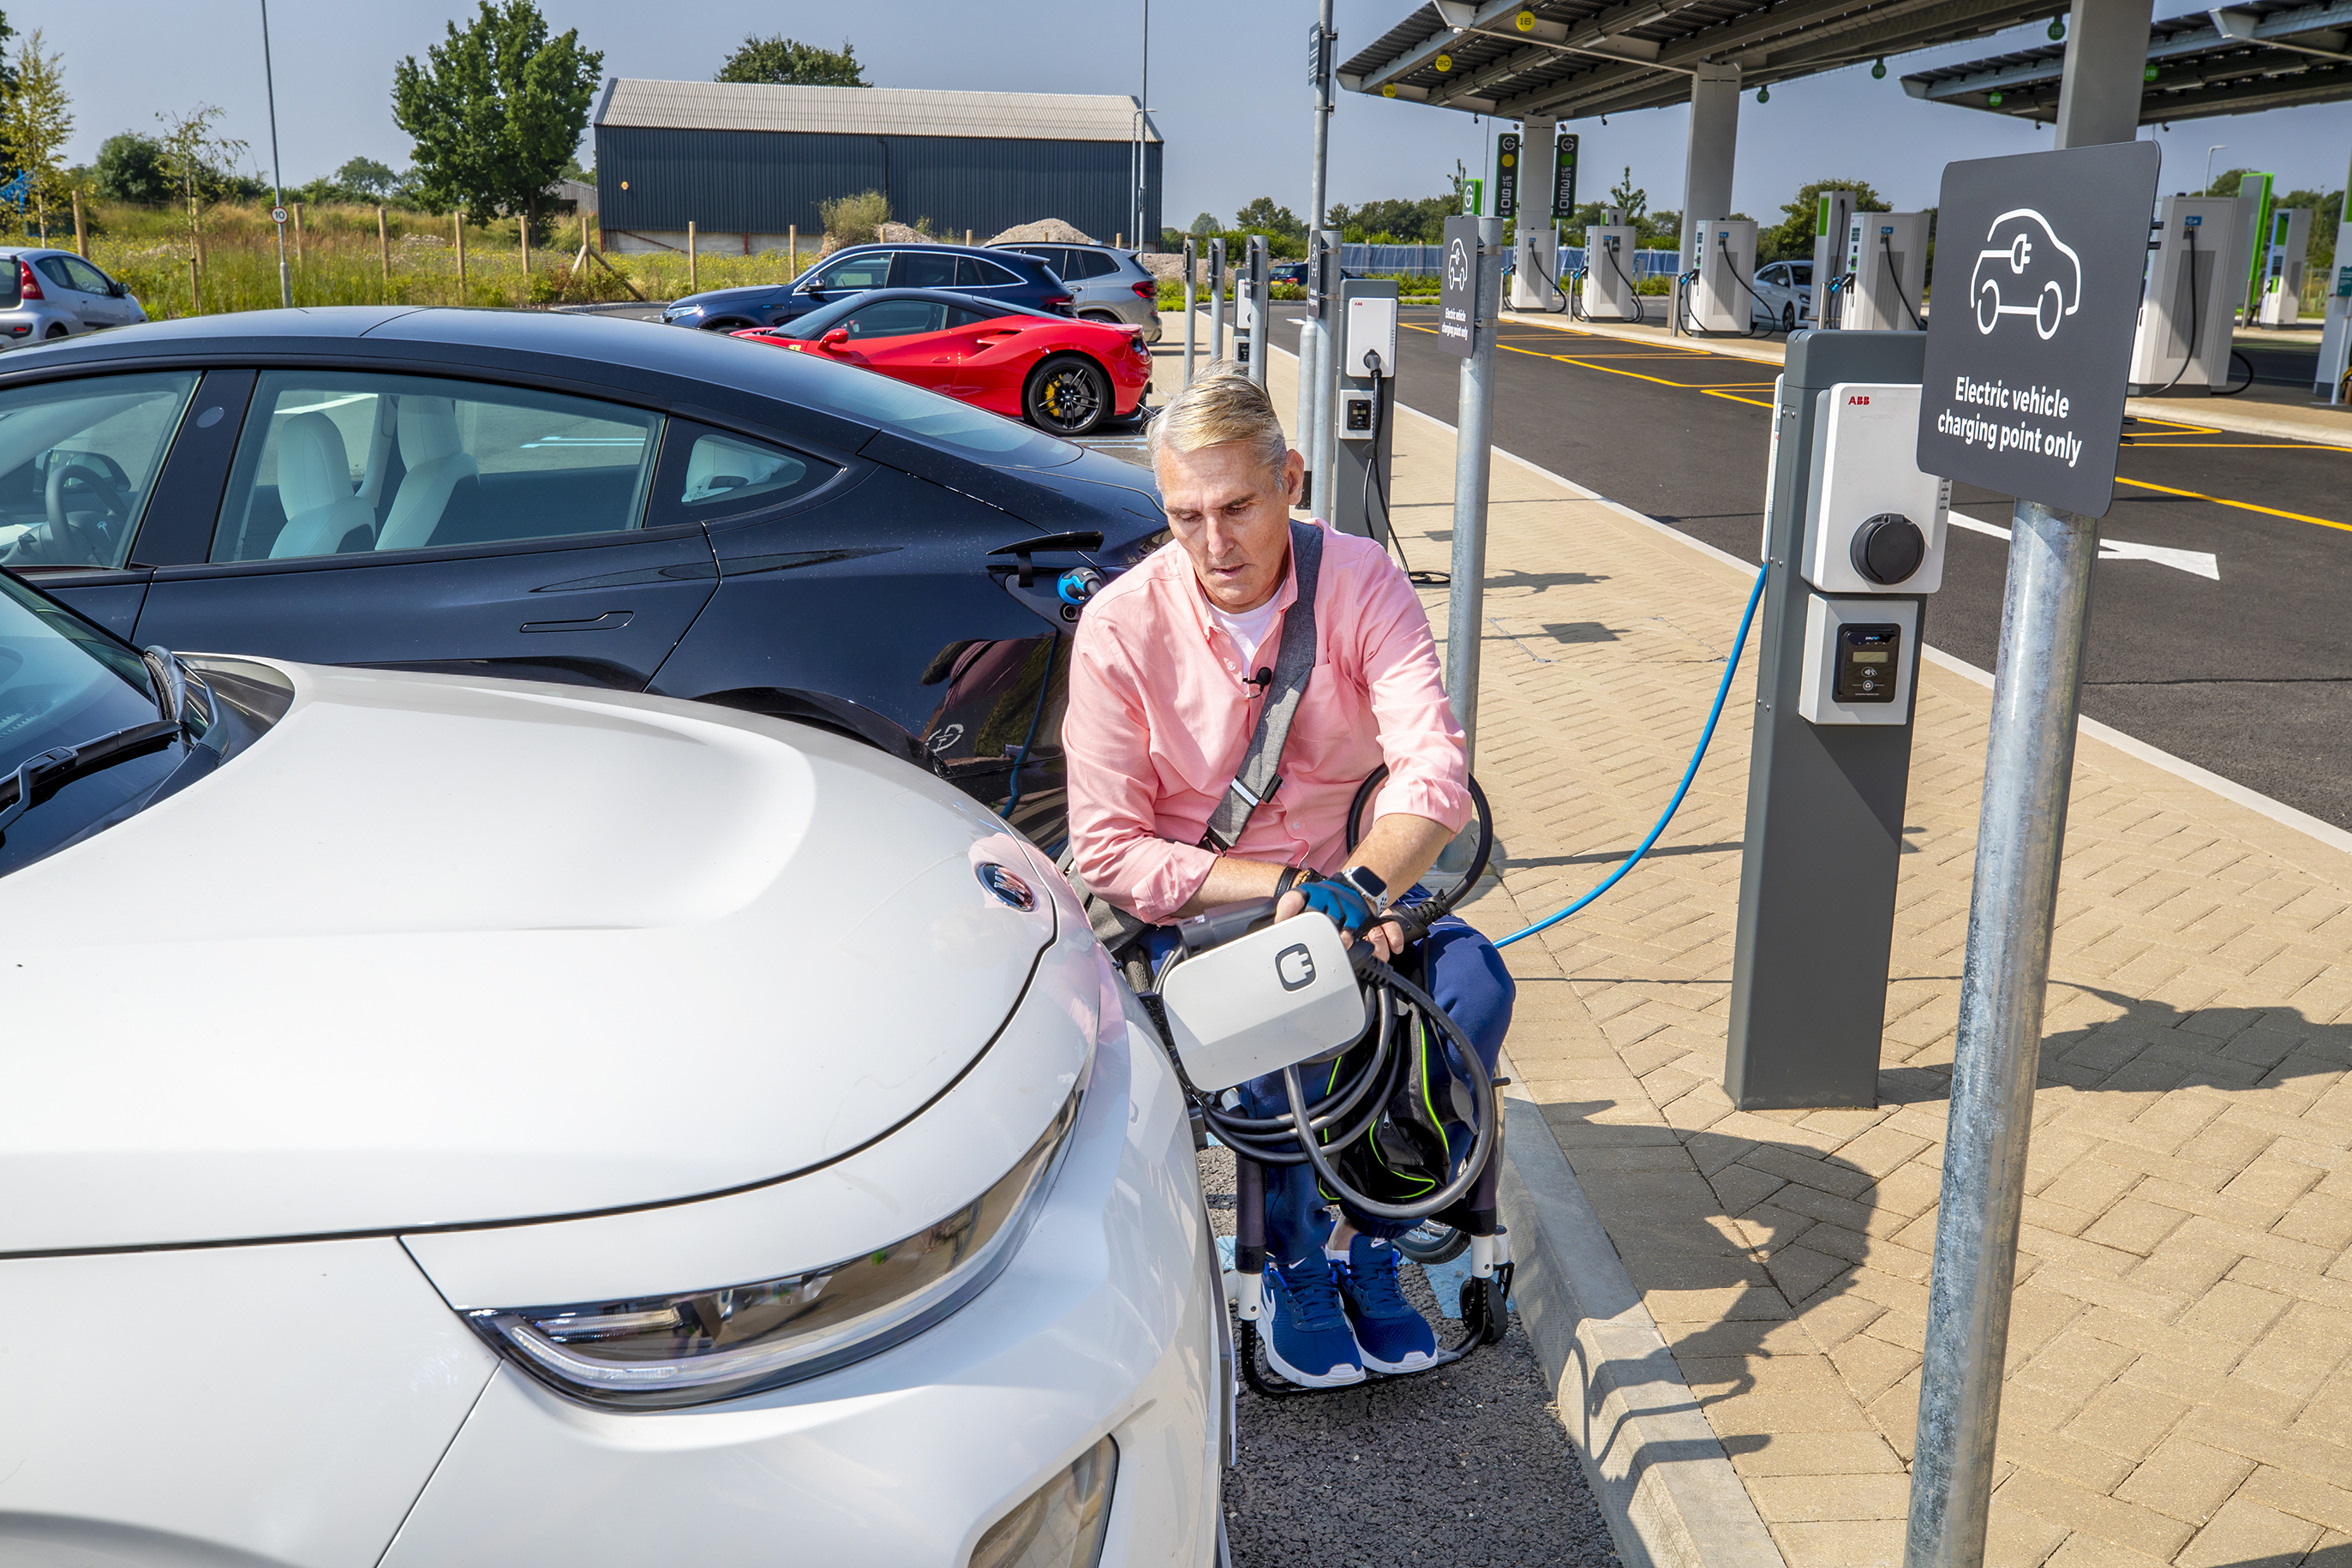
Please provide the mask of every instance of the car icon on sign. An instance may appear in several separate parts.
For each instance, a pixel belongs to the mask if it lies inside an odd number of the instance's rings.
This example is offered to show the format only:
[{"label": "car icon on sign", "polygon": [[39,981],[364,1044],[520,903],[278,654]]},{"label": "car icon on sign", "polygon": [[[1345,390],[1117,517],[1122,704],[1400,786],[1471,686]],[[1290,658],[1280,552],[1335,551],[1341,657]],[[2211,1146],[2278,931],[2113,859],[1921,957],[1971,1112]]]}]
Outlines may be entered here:
[{"label": "car icon on sign", "polygon": [[1467,246],[1457,237],[1449,245],[1445,258],[1446,279],[1450,286],[1459,289],[1467,282],[1470,271],[1470,258]]},{"label": "car icon on sign", "polygon": [[2020,208],[2003,214],[1990,226],[1985,247],[1980,250],[1969,287],[1979,334],[1990,334],[2003,315],[2021,315],[2032,318],[2039,336],[2045,341],[2053,338],[2063,318],[2080,308],[2082,268],[2078,254],[2057,237],[2049,222],[2034,210]]}]

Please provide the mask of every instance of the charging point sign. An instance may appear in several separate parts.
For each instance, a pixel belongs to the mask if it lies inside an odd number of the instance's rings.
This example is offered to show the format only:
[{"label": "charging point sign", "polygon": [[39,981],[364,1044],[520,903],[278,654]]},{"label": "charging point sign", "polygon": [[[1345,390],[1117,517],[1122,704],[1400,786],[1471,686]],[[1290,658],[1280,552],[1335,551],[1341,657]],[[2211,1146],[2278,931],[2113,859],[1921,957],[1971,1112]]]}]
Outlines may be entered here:
[{"label": "charging point sign", "polygon": [[1508,219],[1516,217],[1520,138],[1517,133],[1502,133],[1496,138],[1496,199],[1495,216]]},{"label": "charging point sign", "polygon": [[1557,138],[1555,149],[1555,182],[1550,216],[1557,222],[1572,220],[1575,214],[1579,136],[1574,133],[1563,133]]},{"label": "charging point sign", "polygon": [[1444,220],[1441,262],[1440,315],[1438,328],[1439,346],[1446,352],[1465,359],[1473,354],[1479,311],[1479,218],[1457,216]]},{"label": "charging point sign", "polygon": [[2103,517],[2110,508],[2158,164],[2155,143],[2134,142],[1948,164],[1937,216],[1935,308],[1927,323],[1916,452],[1920,470],[2088,517]]}]

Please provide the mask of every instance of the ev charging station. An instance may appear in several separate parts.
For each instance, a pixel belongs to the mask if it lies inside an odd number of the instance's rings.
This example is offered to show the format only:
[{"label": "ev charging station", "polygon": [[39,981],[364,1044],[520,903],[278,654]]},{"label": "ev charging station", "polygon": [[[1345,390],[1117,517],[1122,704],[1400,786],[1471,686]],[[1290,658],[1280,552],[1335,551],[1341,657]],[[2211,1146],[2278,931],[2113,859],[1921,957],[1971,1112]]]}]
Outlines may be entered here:
[{"label": "ev charging station", "polygon": [[1853,213],[1846,221],[1841,296],[1842,327],[1864,331],[1915,331],[1924,329],[1924,318],[1919,311],[1928,245],[1928,216],[1925,213]]},{"label": "ev charging station", "polygon": [[1603,223],[1586,229],[1586,259],[1580,284],[1580,310],[1587,318],[1598,321],[1638,321],[1643,314],[1633,268],[1636,268],[1637,230],[1622,223],[1621,209],[1603,209]]},{"label": "ev charging station", "polygon": [[2272,215],[2268,247],[2263,268],[2263,285],[2257,315],[2259,324],[2269,326],[2293,325],[2300,317],[2300,300],[2312,215],[2308,209],[2275,209]]},{"label": "ev charging station", "polygon": [[1774,397],[1763,550],[1769,568],[1732,983],[1726,1092],[1744,1110],[1874,1105],[1926,598],[1941,585],[1949,484],[1917,468],[1916,445],[1926,339],[1920,331],[1835,332],[1795,337]]},{"label": "ev charging station", "polygon": [[2322,343],[2313,393],[2315,400],[2340,404],[2345,401],[2343,382],[2347,371],[2347,350],[2352,350],[2352,222],[2337,226],[2331,289],[2326,299]]},{"label": "ev charging station", "polygon": [[1248,378],[1263,390],[1266,384],[1267,355],[1257,347],[1268,335],[1260,323],[1270,323],[1270,255],[1265,237],[1255,234],[1248,237],[1246,258],[1242,268],[1234,274],[1234,360],[1246,367]]},{"label": "ev charging station", "polygon": [[1343,279],[1339,286],[1337,332],[1340,347],[1335,489],[1324,513],[1340,531],[1368,537],[1385,547],[1388,543],[1399,298],[1397,282],[1389,279]]},{"label": "ev charging station", "polygon": [[1685,308],[1696,331],[1712,335],[1748,335],[1759,304],[1752,289],[1758,227],[1754,221],[1744,219],[1707,219],[1695,226],[1698,246]]},{"label": "ev charging station", "polygon": [[2221,387],[2228,384],[2235,312],[2245,277],[2252,204],[2241,198],[2175,196],[2159,202],[2147,267],[2146,282],[2131,353],[2129,380],[2137,389],[2162,389],[2179,386]]},{"label": "ev charging station", "polygon": [[1812,297],[1811,318],[1815,328],[1834,328],[1841,325],[1834,304],[1842,298],[1845,238],[1853,212],[1854,193],[1841,190],[1821,192],[1818,203],[1811,276]]}]

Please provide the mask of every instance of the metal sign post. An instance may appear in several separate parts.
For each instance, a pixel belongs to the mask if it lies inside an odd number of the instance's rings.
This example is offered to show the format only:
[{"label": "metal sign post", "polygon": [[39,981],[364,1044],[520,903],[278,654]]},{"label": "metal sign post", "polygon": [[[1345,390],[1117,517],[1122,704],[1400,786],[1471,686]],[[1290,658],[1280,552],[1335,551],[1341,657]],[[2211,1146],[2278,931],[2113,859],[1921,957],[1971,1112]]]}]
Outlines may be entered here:
[{"label": "metal sign post", "polygon": [[1196,242],[1188,237],[1184,242],[1182,254],[1183,272],[1182,297],[1184,329],[1182,369],[1182,385],[1189,386],[1194,378],[1196,351],[1195,337],[1195,289]]},{"label": "metal sign post", "polygon": [[1465,732],[1465,757],[1475,756],[1486,514],[1491,463],[1491,437],[1496,309],[1500,288],[1501,220],[1455,216],[1445,220],[1441,267],[1439,346],[1461,357],[1445,683],[1449,700]]},{"label": "metal sign post", "polygon": [[1906,1568],[1974,1568],[1983,1561],[2008,1331],[2099,517],[2109,510],[2159,155],[2153,142],[2131,142],[1947,165],[1939,205],[1941,305],[1930,318],[1916,447],[1921,469],[2016,496],[1971,901],[1929,1300],[1906,1552]]},{"label": "metal sign post", "polygon": [[1249,292],[1250,345],[1249,379],[1263,391],[1266,388],[1271,353],[1270,254],[1267,237],[1254,234],[1250,239],[1246,273]]},{"label": "metal sign post", "polygon": [[1301,410],[1297,437],[1307,467],[1307,489],[1301,502],[1313,512],[1328,511],[1331,475],[1323,458],[1329,422],[1337,350],[1322,305],[1323,283],[1318,246],[1327,218],[1329,123],[1333,107],[1335,52],[1334,0],[1320,0],[1317,20],[1310,26],[1308,61],[1313,100],[1314,128],[1308,218],[1308,314],[1301,328],[1299,363]]}]

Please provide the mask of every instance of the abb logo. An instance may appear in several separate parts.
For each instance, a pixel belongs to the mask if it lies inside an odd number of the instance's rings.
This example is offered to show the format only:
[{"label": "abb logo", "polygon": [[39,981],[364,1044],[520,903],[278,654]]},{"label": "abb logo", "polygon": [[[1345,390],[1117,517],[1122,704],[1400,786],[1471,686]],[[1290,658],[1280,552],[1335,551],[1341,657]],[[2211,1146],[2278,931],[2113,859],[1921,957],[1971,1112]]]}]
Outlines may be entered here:
[{"label": "abb logo", "polygon": [[1871,398],[1866,395],[1853,395],[1849,397],[1847,405],[1868,405]]}]

